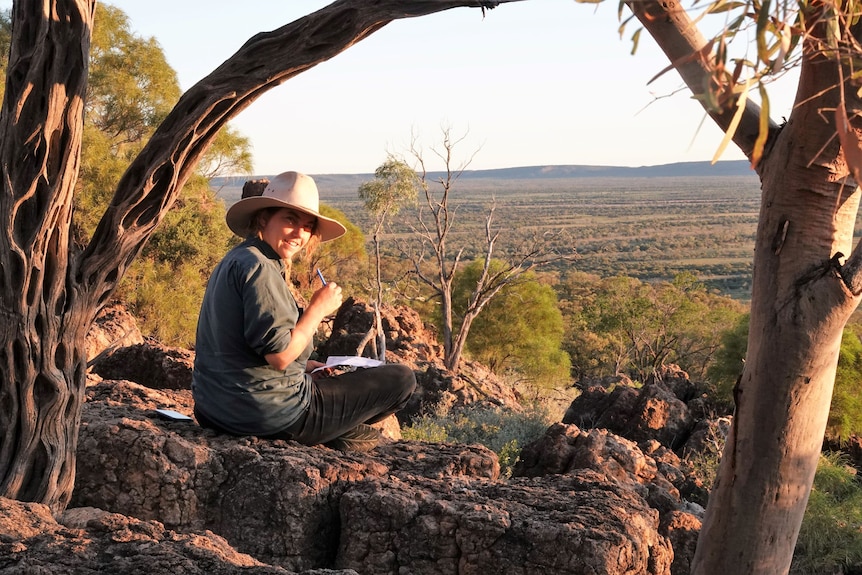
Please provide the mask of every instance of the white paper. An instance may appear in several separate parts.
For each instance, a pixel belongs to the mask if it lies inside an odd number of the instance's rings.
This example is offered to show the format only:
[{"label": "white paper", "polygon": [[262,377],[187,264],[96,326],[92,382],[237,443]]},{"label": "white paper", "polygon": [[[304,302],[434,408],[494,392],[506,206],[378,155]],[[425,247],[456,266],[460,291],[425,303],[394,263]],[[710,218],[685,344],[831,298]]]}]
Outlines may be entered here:
[{"label": "white paper", "polygon": [[192,421],[192,418],[174,410],[170,409],[156,409],[155,411],[161,415],[166,417],[170,419],[182,421]]},{"label": "white paper", "polygon": [[349,366],[365,368],[378,366],[383,364],[383,362],[378,360],[359,356],[329,356],[324,366],[315,369],[310,373],[313,373],[323,369],[341,366]]}]

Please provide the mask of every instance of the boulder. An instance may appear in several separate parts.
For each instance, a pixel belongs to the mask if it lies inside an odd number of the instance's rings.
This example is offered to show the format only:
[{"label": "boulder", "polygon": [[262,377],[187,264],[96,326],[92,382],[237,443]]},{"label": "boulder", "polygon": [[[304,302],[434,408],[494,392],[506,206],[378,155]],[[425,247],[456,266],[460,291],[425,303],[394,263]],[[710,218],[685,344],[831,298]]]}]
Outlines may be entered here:
[{"label": "boulder", "polygon": [[342,535],[337,567],[356,569],[359,573],[464,574],[497,573],[516,574],[539,573],[568,574],[595,574],[668,573],[674,555],[667,539],[659,534],[657,513],[632,491],[624,489],[597,472],[585,470],[571,475],[515,479],[504,483],[456,478],[448,483],[418,478],[407,481],[368,480],[355,485],[341,497]]},{"label": "boulder", "polygon": [[122,304],[111,304],[101,310],[88,332],[86,344],[88,361],[91,361],[101,353],[122,347],[142,343],[144,339],[138,327],[136,320]]},{"label": "boulder", "polygon": [[584,469],[591,469],[602,473],[607,477],[624,485],[635,487],[645,498],[649,498],[649,489],[662,489],[676,501],[676,507],[680,504],[679,492],[669,480],[660,473],[655,460],[642,452],[634,442],[614,435],[603,429],[581,430],[575,425],[553,424],[542,438],[524,447],[513,471],[513,476],[538,477],[553,474],[565,474]]},{"label": "boulder", "polygon": [[188,350],[166,346],[150,340],[133,345],[121,347],[99,357],[92,362],[92,371],[104,379],[121,380],[128,380],[153,389],[191,389],[191,382],[194,359],[194,353]]},{"label": "boulder", "polygon": [[562,422],[574,424],[584,428],[603,428],[636,442],[654,439],[673,450],[681,447],[688,438],[695,422],[685,403],[680,400],[670,388],[660,381],[652,380],[639,388],[624,386],[615,387],[611,392],[601,387],[592,387],[586,390],[572,402],[563,417]]},{"label": "boulder", "polygon": [[[655,440],[644,442],[645,451],[632,441],[615,435],[604,429],[581,430],[575,425],[553,424],[542,437],[524,448],[513,470],[514,477],[544,477],[575,474],[588,470],[600,473],[620,486],[636,493],[660,516],[659,533],[670,540],[673,548],[672,573],[688,573],[700,525],[700,518],[691,512],[701,508],[685,500],[680,491],[680,486],[689,493],[691,483],[697,480],[684,471],[684,465],[674,453]],[[685,553],[676,554],[677,544],[686,549]]]},{"label": "boulder", "polygon": [[[11,575],[26,573],[93,575],[108,573],[146,573],[150,575],[201,575],[286,575],[291,572],[279,567],[266,565],[248,555],[237,552],[221,537],[211,532],[197,533],[180,533],[167,529],[158,521],[146,521],[97,509],[70,509],[56,521],[47,506],[0,498],[0,574]],[[342,571],[342,575],[350,575],[354,571]]]},{"label": "boulder", "polygon": [[669,540],[673,549],[674,556],[671,568],[671,575],[687,575],[691,573],[690,567],[696,550],[697,541],[702,524],[701,518],[691,513],[681,510],[668,512],[662,516],[659,532]]}]

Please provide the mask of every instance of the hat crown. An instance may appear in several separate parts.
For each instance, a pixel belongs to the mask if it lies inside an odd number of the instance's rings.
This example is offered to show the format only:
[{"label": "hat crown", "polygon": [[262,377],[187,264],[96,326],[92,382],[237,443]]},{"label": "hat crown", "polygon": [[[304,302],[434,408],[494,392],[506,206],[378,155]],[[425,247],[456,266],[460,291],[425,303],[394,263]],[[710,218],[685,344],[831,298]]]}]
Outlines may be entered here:
[{"label": "hat crown", "polygon": [[263,191],[262,196],[270,197],[295,206],[304,210],[319,213],[319,195],[317,187],[313,179],[309,176],[293,171],[282,173],[275,177]]}]

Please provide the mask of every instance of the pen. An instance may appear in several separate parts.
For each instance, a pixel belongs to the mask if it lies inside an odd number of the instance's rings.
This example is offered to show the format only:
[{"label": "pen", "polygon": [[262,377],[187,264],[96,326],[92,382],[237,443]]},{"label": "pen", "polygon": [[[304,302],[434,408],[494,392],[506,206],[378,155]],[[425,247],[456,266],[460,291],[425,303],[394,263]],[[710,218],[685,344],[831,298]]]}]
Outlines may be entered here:
[{"label": "pen", "polygon": [[317,268],[316,272],[318,276],[321,281],[323,286],[326,286],[327,284],[326,280],[325,280],[323,275],[319,268]]}]

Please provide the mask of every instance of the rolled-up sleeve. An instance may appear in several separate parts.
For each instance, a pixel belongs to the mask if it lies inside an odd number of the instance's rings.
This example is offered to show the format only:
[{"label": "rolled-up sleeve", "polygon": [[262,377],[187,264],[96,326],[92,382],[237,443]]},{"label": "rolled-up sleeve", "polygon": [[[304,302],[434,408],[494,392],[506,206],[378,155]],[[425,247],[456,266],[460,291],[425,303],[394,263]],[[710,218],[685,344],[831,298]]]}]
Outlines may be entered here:
[{"label": "rolled-up sleeve", "polygon": [[298,311],[295,305],[286,305],[285,296],[287,289],[284,278],[270,266],[257,266],[252,269],[242,286],[242,297],[244,322],[243,326],[244,336],[250,347],[261,356],[273,353],[278,353],[286,349],[290,341],[292,329],[298,320]]}]

